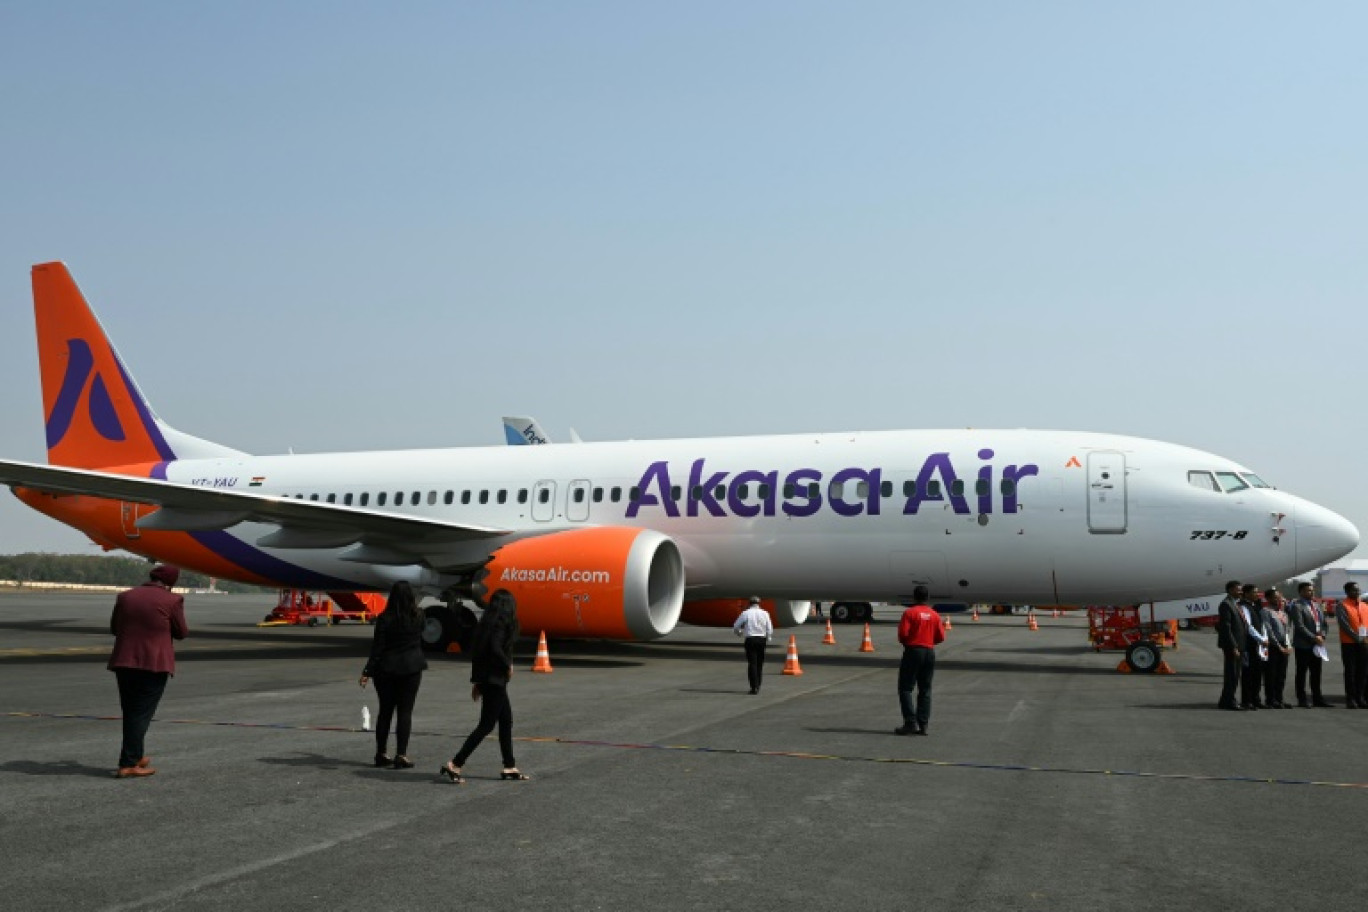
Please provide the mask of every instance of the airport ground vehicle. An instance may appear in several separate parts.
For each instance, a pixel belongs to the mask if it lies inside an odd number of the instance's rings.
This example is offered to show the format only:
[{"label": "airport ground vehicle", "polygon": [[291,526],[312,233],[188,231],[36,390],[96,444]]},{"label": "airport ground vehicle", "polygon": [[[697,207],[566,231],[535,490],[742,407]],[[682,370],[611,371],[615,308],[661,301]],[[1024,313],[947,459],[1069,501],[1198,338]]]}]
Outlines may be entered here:
[{"label": "airport ground vehicle", "polygon": [[328,594],[297,589],[280,589],[278,595],[277,604],[261,623],[261,626],[274,625],[297,625],[320,626],[344,622],[372,623],[376,617],[386,609],[386,597],[377,593],[347,593],[349,604],[343,605],[336,602]]},{"label": "airport ground vehicle", "polygon": [[1112,650],[1125,650],[1125,661],[1132,672],[1151,673],[1159,669],[1162,662],[1162,649],[1177,647],[1177,620],[1154,620],[1153,605],[1134,606],[1088,606],[1089,638],[1095,651]]}]

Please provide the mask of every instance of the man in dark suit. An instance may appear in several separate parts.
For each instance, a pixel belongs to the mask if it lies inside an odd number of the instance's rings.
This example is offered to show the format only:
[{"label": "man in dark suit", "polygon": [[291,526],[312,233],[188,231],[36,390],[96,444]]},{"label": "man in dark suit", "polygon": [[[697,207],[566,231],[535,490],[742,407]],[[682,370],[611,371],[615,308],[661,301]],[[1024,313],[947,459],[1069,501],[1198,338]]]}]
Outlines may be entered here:
[{"label": "man in dark suit", "polygon": [[[1289,608],[1293,631],[1293,644],[1296,670],[1295,689],[1299,707],[1306,708],[1331,706],[1323,697],[1321,685],[1324,661],[1320,654],[1326,654],[1326,638],[1328,634],[1328,626],[1325,614],[1314,598],[1314,587],[1309,581],[1298,584],[1298,597]],[[1310,701],[1307,694],[1307,679],[1309,675],[1310,681]]]},{"label": "man in dark suit", "polygon": [[144,751],[145,735],[166,687],[167,679],[176,671],[172,639],[184,639],[188,632],[182,597],[171,591],[179,577],[178,567],[159,564],[151,570],[149,582],[119,594],[111,618],[111,632],[116,639],[107,668],[115,673],[118,684],[123,721],[123,737],[116,778],[133,778],[150,776],[156,773]]},{"label": "man in dark suit", "polygon": [[1238,712],[1242,707],[1236,703],[1235,693],[1243,668],[1242,656],[1247,636],[1247,629],[1239,604],[1242,588],[1240,582],[1232,580],[1225,585],[1226,597],[1219,606],[1217,627],[1218,645],[1223,655],[1223,684],[1218,708]]}]

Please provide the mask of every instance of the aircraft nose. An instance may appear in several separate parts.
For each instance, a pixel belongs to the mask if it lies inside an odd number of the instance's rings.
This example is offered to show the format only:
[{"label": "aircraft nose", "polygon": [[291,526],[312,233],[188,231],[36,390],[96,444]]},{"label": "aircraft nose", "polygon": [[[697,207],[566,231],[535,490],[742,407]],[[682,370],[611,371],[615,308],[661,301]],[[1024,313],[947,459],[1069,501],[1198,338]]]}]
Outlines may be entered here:
[{"label": "aircraft nose", "polygon": [[1300,572],[1328,565],[1351,552],[1358,546],[1360,539],[1359,531],[1351,522],[1333,511],[1307,501],[1298,501],[1295,510],[1296,563]]}]

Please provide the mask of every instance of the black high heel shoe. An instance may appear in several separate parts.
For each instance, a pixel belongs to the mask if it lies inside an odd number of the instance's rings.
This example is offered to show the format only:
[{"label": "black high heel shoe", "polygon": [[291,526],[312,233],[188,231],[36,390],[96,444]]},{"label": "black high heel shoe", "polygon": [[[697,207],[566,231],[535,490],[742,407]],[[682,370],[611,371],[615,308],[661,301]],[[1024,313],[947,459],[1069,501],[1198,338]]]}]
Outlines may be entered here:
[{"label": "black high heel shoe", "polygon": [[452,783],[458,785],[465,784],[466,781],[461,774],[461,770],[448,762],[441,767],[438,774],[440,778],[444,777]]},{"label": "black high heel shoe", "polygon": [[377,753],[374,758],[374,766],[378,768],[389,768],[394,762],[390,757],[382,753]]},{"label": "black high heel shoe", "polygon": [[531,777],[523,773],[515,767],[510,769],[504,770],[500,773],[500,780],[528,781]]}]

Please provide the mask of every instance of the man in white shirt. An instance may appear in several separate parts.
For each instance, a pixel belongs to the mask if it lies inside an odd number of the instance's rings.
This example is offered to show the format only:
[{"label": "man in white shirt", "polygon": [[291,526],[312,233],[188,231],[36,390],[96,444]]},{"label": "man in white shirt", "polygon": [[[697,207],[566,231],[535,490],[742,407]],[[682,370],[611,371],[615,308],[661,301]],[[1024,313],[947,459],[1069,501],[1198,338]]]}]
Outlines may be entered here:
[{"label": "man in white shirt", "polygon": [[761,685],[765,649],[774,628],[770,616],[760,605],[761,599],[757,596],[752,596],[748,607],[740,615],[734,624],[733,629],[736,634],[745,638],[745,650],[751,695],[758,694]]}]

